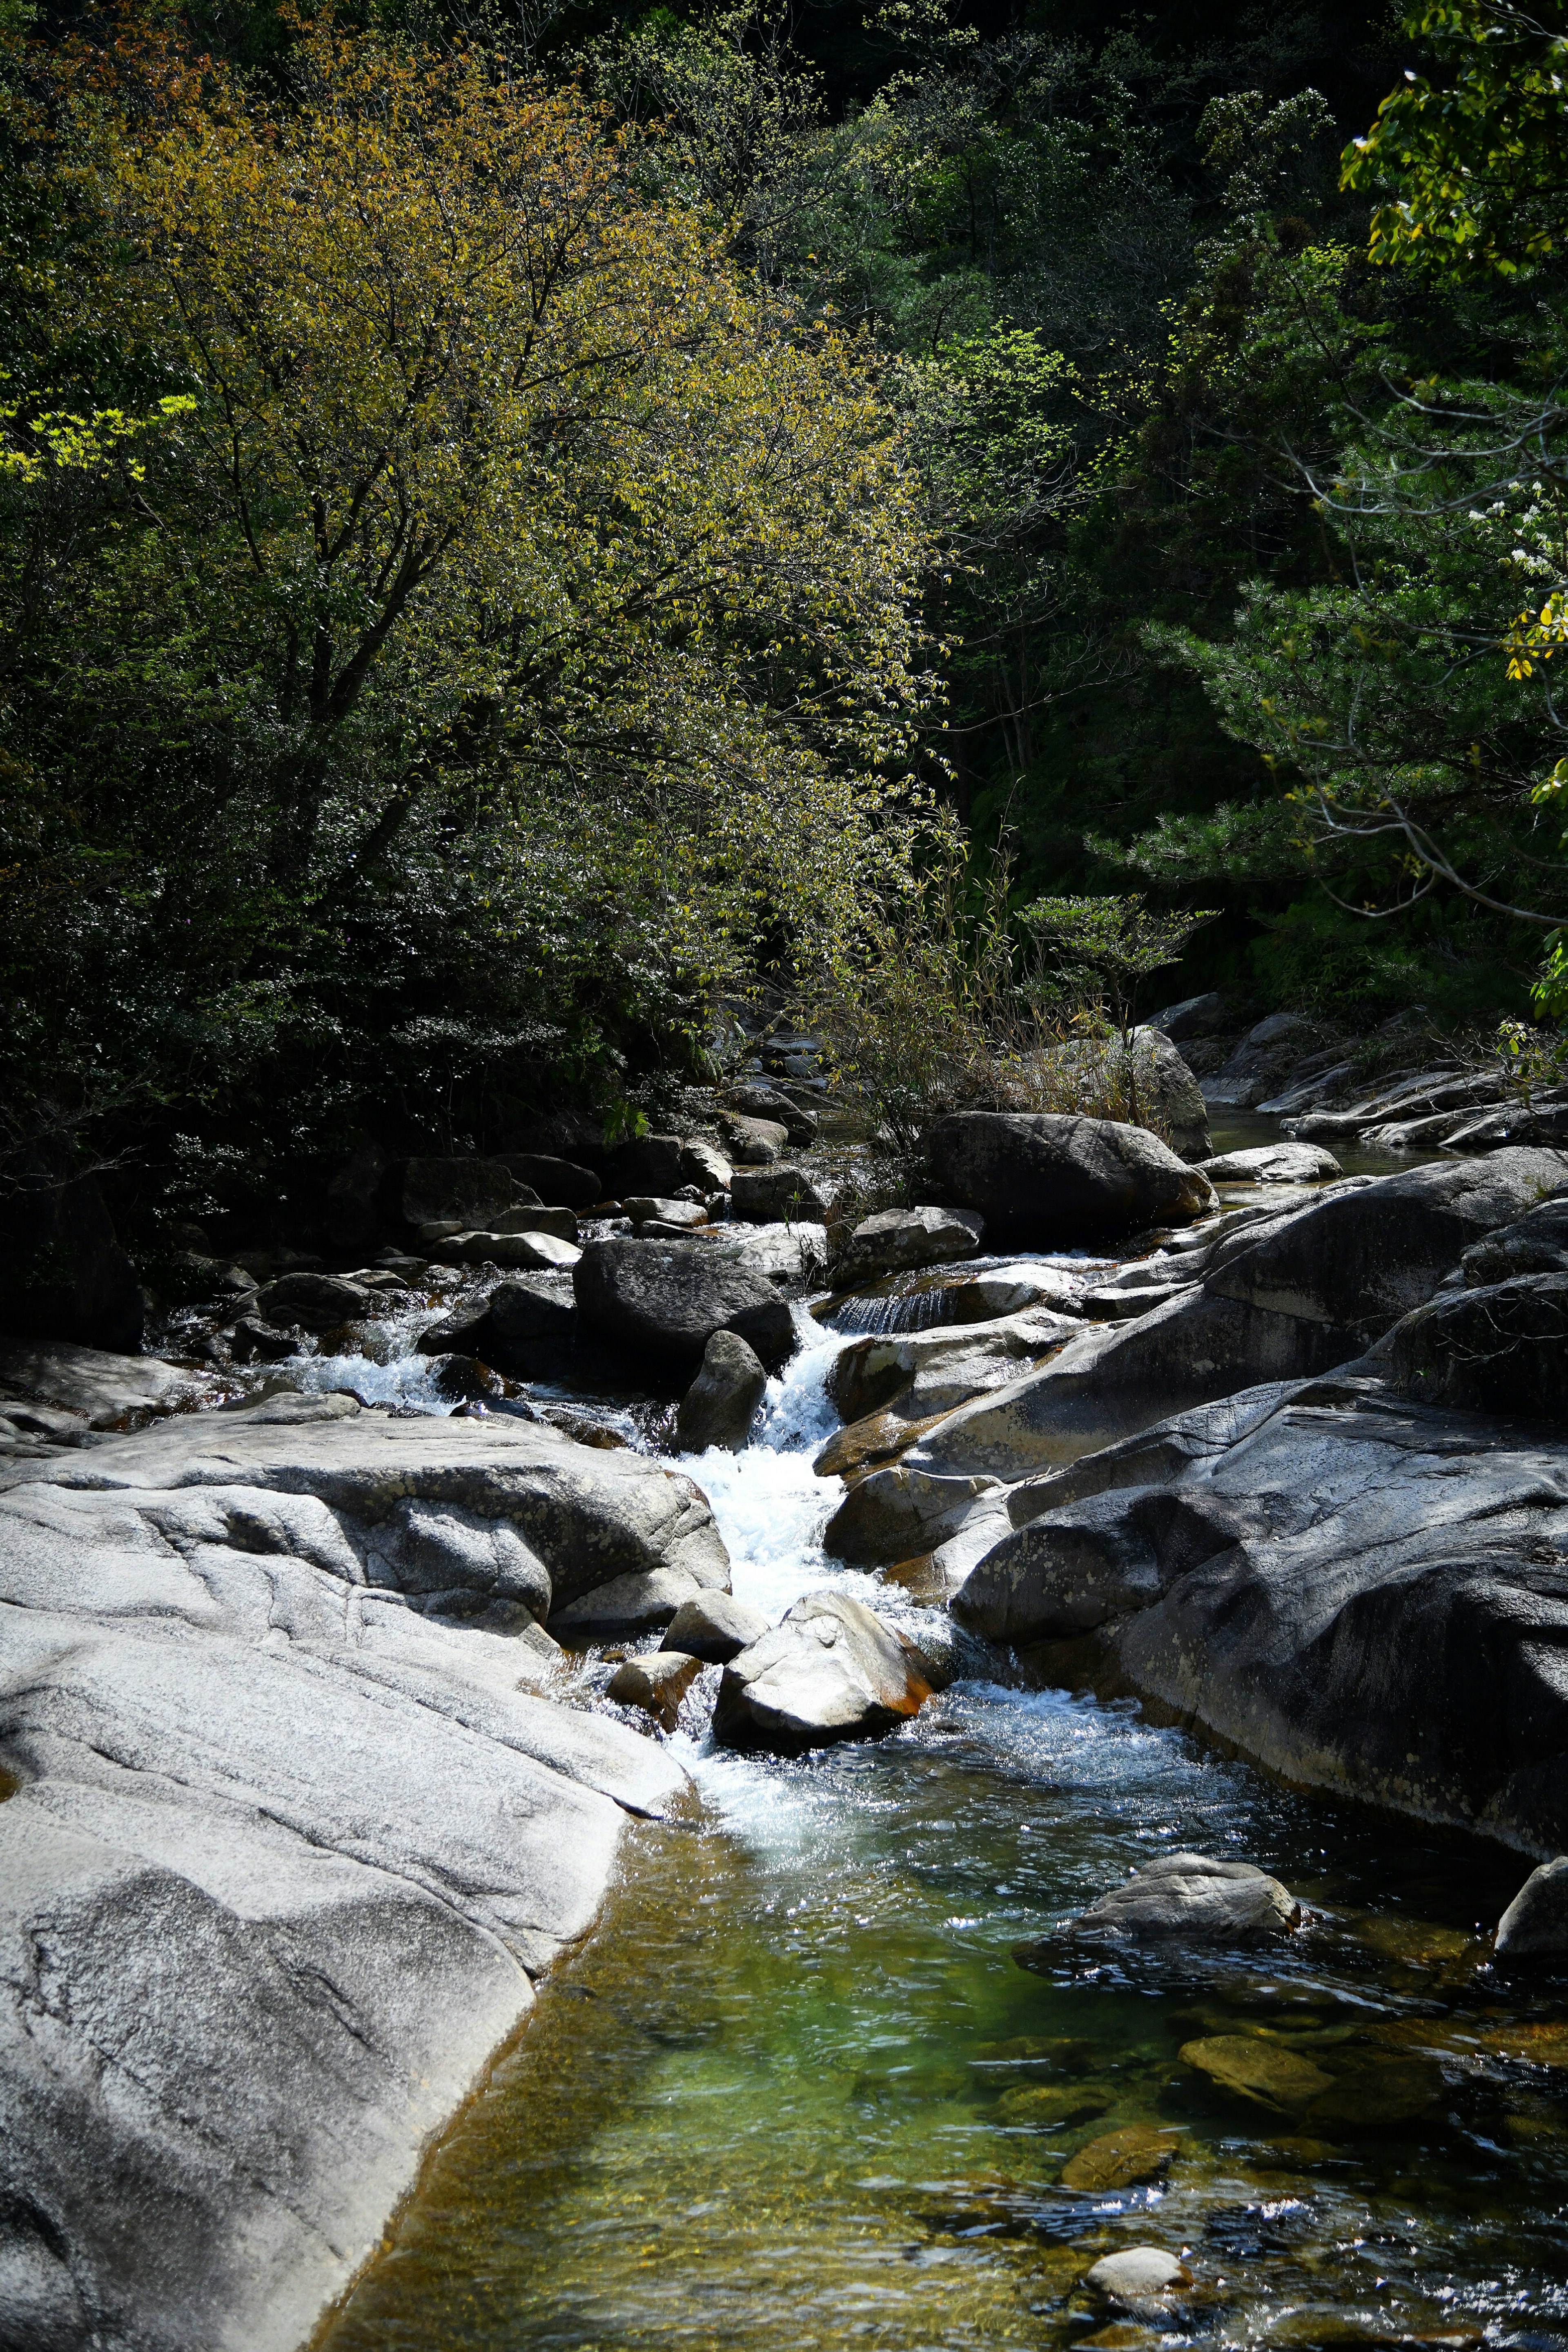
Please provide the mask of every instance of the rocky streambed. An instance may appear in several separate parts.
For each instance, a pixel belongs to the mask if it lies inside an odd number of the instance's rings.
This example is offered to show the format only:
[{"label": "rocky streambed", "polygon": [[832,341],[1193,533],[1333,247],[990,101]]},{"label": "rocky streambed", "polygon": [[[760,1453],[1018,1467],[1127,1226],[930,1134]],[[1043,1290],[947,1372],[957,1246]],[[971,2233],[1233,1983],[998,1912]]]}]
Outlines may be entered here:
[{"label": "rocky streambed", "polygon": [[[588,1283],[539,1269],[530,1297],[614,1296],[593,1344],[507,1378],[446,1341],[517,1316],[516,1265],[419,1259],[348,1272],[378,1307],[242,1370],[204,1355],[201,1317],[170,1328],[183,1389],[111,1412],[113,1371],[63,1360],[18,1398],[3,1481],[0,1882],[6,1985],[0,2343],[293,2346],[350,2347],[575,2344],[1567,2343],[1568,1987],[1550,1879],[1511,1954],[1493,1932],[1536,1863],[1567,1846],[1561,1682],[1568,1456],[1551,1421],[1561,1158],[1535,1148],[1268,1188],[1217,1167],[1219,1199],[1163,1173],[1184,1223],[1072,1250],[1016,1228],[992,1137],[967,1137],[951,1206],[839,1244],[860,1286],[825,1292],[810,1223],[605,1235]],[[1274,1874],[1266,1925],[1068,1931],[1127,1874],[1186,1852]],[[682,1451],[676,1417],[718,1286],[719,1331],[776,1364],[737,1441]],[[727,1340],[706,1363],[710,1412],[751,1374]]]}]

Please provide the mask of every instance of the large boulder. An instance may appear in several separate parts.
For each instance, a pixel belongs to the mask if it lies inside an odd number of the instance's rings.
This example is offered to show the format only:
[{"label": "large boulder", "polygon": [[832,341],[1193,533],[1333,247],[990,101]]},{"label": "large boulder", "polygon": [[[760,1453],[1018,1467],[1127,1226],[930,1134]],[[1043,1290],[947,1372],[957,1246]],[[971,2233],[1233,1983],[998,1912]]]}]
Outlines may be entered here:
[{"label": "large boulder", "polygon": [[[178,1416],[134,1436],[102,1444],[69,1464],[9,1465],[0,1471],[0,1487],[47,1474],[57,1486],[121,1489],[255,1486],[276,1493],[314,1496],[340,1519],[364,1563],[365,1580],[409,1594],[426,1612],[471,1614],[499,1596],[497,1562],[517,1538],[545,1565],[549,1585],[543,1611],[553,1627],[574,1629],[577,1611],[631,1632],[664,1625],[682,1601],[710,1587],[728,1590],[728,1558],[706,1499],[690,1480],[629,1449],[609,1451],[578,1444],[548,1423],[492,1415],[484,1420],[399,1418],[356,1409],[350,1398],[288,1397],[258,1411]],[[473,1541],[449,1539],[450,1559],[435,1589],[425,1568],[413,1579],[403,1556],[413,1540],[407,1514],[417,1504],[428,1543],[433,1513],[474,1526]],[[469,1601],[440,1598],[465,1587]]]},{"label": "large boulder", "polygon": [[972,1211],[957,1212],[939,1206],[925,1205],[908,1209],[892,1209],[872,1214],[855,1226],[833,1270],[834,1287],[847,1290],[894,1273],[957,1261],[977,1255],[985,1228],[984,1219]]},{"label": "large boulder", "polygon": [[492,1216],[511,1207],[517,1196],[517,1184],[509,1169],[500,1160],[462,1156],[411,1158],[402,1164],[398,1192],[399,1209],[405,1223],[413,1228],[444,1221],[467,1230],[484,1229]]},{"label": "large boulder", "polygon": [[1568,1847],[1568,1447],[1505,1423],[1413,1406],[1367,1372],[1264,1389],[1182,1415],[1009,1495],[1009,1511],[1032,1514],[982,1559],[952,1605],[963,1623],[993,1638],[1026,1643],[1062,1642],[1069,1672],[1153,1699],[1297,1783],[1490,1835],[1544,1857]]},{"label": "large boulder", "polygon": [[576,1301],[584,1326],[634,1357],[666,1365],[699,1360],[715,1330],[732,1330],[747,1341],[767,1369],[777,1369],[794,1349],[794,1326],[789,1308],[770,1279],[747,1264],[742,1254],[714,1243],[678,1243],[618,1238],[588,1243],[573,1275]]},{"label": "large boulder", "polygon": [[1568,1273],[1568,1198],[1549,1199],[1513,1222],[1490,1233],[1465,1251],[1461,1263],[1464,1282],[1471,1287],[1483,1287],[1501,1284],[1520,1276]]},{"label": "large boulder", "polygon": [[1490,1286],[1443,1292],[1396,1325],[1389,1341],[1389,1370],[1403,1392],[1427,1404],[1511,1415],[1528,1421],[1568,1423],[1568,1271],[1522,1276]]},{"label": "large boulder", "polygon": [[745,1444],[766,1391],[767,1371],[752,1348],[737,1332],[721,1328],[708,1337],[699,1373],[683,1398],[676,1419],[677,1449],[684,1454],[702,1453],[714,1445],[738,1452]]},{"label": "large boulder", "polygon": [[682,1139],[674,1134],[651,1134],[627,1141],[608,1155],[607,1181],[613,1197],[623,1199],[629,1194],[664,1196],[674,1194],[687,1179],[682,1173]]},{"label": "large boulder", "polygon": [[1273,1094],[1283,1078],[1321,1042],[1321,1027],[1307,1015],[1286,1013],[1268,1016],[1249,1032],[1218,1072],[1202,1082],[1201,1092],[1210,1107],[1251,1108]]},{"label": "large boulder", "polygon": [[719,1127],[731,1158],[738,1166],[767,1166],[778,1160],[787,1149],[789,1140],[789,1130],[780,1120],[758,1118],[728,1111],[720,1115]]},{"label": "large boulder", "polygon": [[[632,1729],[542,1696],[553,1667],[528,1640],[434,1620],[371,1574],[366,1522],[311,1492],[307,1427],[252,1426],[236,1415],[216,1439],[240,1454],[238,1483],[159,1435],[96,1449],[113,1483],[18,1485],[0,1502],[0,1764],[20,1785],[0,1809],[0,2336],[16,2347],[229,2346],[291,2352],[377,2248],[426,2150],[531,2004],[533,1978],[593,1923],[629,1813],[659,1813],[685,1787],[674,1760]],[[435,1454],[464,1470],[465,1494],[492,1435],[476,1424],[432,1423]],[[365,1414],[317,1424],[315,1436],[364,1438],[375,1420],[389,1456],[420,1425]]]},{"label": "large boulder", "polygon": [[1152,1015],[1148,1025],[1163,1032],[1178,1044],[1186,1039],[1212,1034],[1225,1028],[1229,1015],[1226,1000],[1218,992],[1209,992],[1175,1003]]},{"label": "large boulder", "polygon": [[503,1162],[518,1184],[528,1188],[544,1205],[564,1207],[578,1213],[592,1207],[603,1195],[601,1181],[594,1171],[573,1161],[541,1153],[503,1154]]},{"label": "large boulder", "polygon": [[873,1611],[846,1595],[831,1591],[814,1592],[797,1603],[778,1626],[727,1664],[714,1716],[713,1735],[722,1745],[792,1755],[844,1739],[879,1736],[916,1714],[932,1689],[908,1649]]},{"label": "large boulder", "polygon": [[1216,1205],[1211,1186],[1148,1131],[1119,1122],[1054,1114],[966,1111],[937,1120],[928,1138],[928,1160],[939,1186],[954,1202],[982,1213],[991,1240],[1009,1247],[1061,1248],[1115,1238],[1155,1224],[1186,1223]]},{"label": "large boulder", "polygon": [[143,1297],[136,1271],[120,1244],[98,1185],[91,1177],[64,1171],[40,1153],[13,1170],[0,1227],[0,1332],[17,1339],[57,1340],[109,1352],[135,1353],[143,1329]]},{"label": "large boulder", "polygon": [[896,1465],[872,1471],[852,1486],[828,1523],[821,1542],[830,1557],[865,1569],[893,1564],[933,1551],[963,1528],[979,1498],[996,1493],[1000,1482],[984,1477],[942,1477]]}]

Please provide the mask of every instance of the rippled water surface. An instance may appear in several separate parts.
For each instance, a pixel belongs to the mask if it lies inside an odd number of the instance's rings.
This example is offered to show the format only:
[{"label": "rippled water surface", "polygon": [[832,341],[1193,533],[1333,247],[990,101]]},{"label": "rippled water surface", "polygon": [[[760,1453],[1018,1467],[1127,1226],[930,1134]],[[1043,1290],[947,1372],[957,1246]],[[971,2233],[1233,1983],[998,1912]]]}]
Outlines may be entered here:
[{"label": "rippled water surface", "polygon": [[[733,1758],[676,1734],[705,1804],[699,1821],[632,1832],[620,1883],[592,1938],[549,1979],[531,2020],[436,2151],[385,2250],[319,2339],[330,2352],[520,2352],[520,2347],[886,2347],[894,2352],[994,2345],[1568,2345],[1568,1982],[1500,1979],[1479,1942],[1530,1867],[1514,1857],[1382,1824],[1295,1796],[1125,1707],[977,1680],[956,1685],[895,1738],[789,1764]],[[1154,1854],[1185,1845],[1265,1864],[1312,1906],[1312,1924],[1281,1950],[1144,1961],[1062,1951],[1025,1970],[1013,1953]],[[813,1476],[810,1457],[831,1423],[821,1375],[840,1339],[808,1324],[802,1355],[772,1391],[763,1444],[687,1465],[710,1494],[734,1555],[736,1591],[772,1614],[822,1580],[873,1595],[873,1582],[826,1566],[817,1538],[840,1486]],[[1194,2288],[1148,2321],[1113,2318],[1081,2285],[1100,2252],[1145,2242],[1186,2253]],[[1281,2096],[1226,2093],[1184,2052],[1217,2040],[1266,2050]],[[1108,2135],[1133,2132],[1113,2146],[1154,2177],[1118,2189],[1091,2185]],[[876,1588],[879,1603],[918,1628],[903,1596]]]}]

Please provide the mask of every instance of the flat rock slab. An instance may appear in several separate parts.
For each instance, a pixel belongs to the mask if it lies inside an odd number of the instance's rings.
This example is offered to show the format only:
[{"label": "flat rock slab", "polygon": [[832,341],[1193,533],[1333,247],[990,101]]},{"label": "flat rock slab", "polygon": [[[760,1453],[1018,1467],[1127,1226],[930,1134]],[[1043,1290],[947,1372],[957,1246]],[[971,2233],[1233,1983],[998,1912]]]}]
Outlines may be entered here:
[{"label": "flat rock slab", "polygon": [[376,2246],[425,2148],[531,2001],[531,1979],[593,1921],[628,1811],[660,1812],[685,1787],[669,1756],[626,1727],[550,1701],[550,1644],[426,1615],[396,1577],[530,1575],[541,1563],[500,1507],[534,1500],[538,1538],[603,1522],[609,1495],[521,1424],[517,1452],[476,1423],[392,1422],[365,1413],[309,1423],[206,1416],[93,1449],[92,1474],[68,1485],[11,1475],[0,1502],[0,1761],[22,1785],[0,1808],[0,2339],[26,2347],[235,2347],[292,2352]]},{"label": "flat rock slab", "polygon": [[1322,1145],[1297,1141],[1285,1142],[1227,1153],[1199,1162],[1201,1171],[1213,1183],[1302,1183],[1337,1177],[1343,1172],[1333,1154]]},{"label": "flat rock slab", "polygon": [[809,1595],[788,1612],[782,1622],[727,1665],[714,1716],[714,1736],[722,1745],[791,1755],[845,1739],[879,1736],[916,1714],[932,1689],[905,1646],[874,1612],[845,1594],[826,1591]]},{"label": "flat rock slab", "polygon": [[216,1382],[208,1375],[177,1367],[152,1357],[115,1354],[63,1342],[0,1340],[0,1387],[81,1416],[90,1428],[108,1429],[130,1413],[149,1411],[168,1411],[216,1392]]}]

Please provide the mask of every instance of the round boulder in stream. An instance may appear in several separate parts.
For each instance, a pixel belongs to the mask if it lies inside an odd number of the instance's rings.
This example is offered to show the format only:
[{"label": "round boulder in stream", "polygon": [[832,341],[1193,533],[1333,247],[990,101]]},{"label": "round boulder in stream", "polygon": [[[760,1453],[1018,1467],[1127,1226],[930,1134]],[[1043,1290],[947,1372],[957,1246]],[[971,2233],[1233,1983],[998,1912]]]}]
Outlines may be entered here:
[{"label": "round boulder in stream", "polygon": [[745,1444],[766,1390],[767,1373],[754,1349],[736,1332],[723,1328],[713,1333],[706,1344],[701,1370],[680,1404],[676,1428],[676,1442],[681,1453],[701,1453],[715,1445],[737,1453]]},{"label": "round boulder in stream", "polygon": [[915,1715],[932,1691],[918,1655],[871,1610],[841,1592],[815,1591],[795,1604],[780,1623],[727,1665],[712,1721],[715,1738],[726,1746],[791,1756],[841,1740],[879,1736]]},{"label": "round boulder in stream", "polygon": [[[1064,1932],[1075,1937],[1173,1938],[1189,1942],[1244,1942],[1287,1934],[1300,1926],[1304,1913],[1301,1903],[1278,1881],[1255,1865],[1183,1852],[1161,1857],[1105,1895],[1071,1923]],[[1020,1949],[1019,1958],[1025,1966],[1041,1947]]]},{"label": "round boulder in stream", "polygon": [[794,1325],[789,1306],[771,1281],[747,1264],[741,1252],[713,1242],[674,1243],[615,1237],[588,1244],[573,1273],[575,1297],[583,1326],[634,1355],[688,1363],[699,1359],[716,1330],[730,1330],[747,1341],[765,1368],[778,1369],[794,1348]]},{"label": "round boulder in stream", "polygon": [[1117,1237],[1152,1225],[1186,1223],[1217,1206],[1207,1178],[1185,1163],[1149,1130],[1121,1122],[1072,1115],[964,1111],[940,1118],[930,1134],[928,1154],[933,1173],[951,1202],[982,1213],[990,1238],[1008,1246],[1051,1249]]}]

